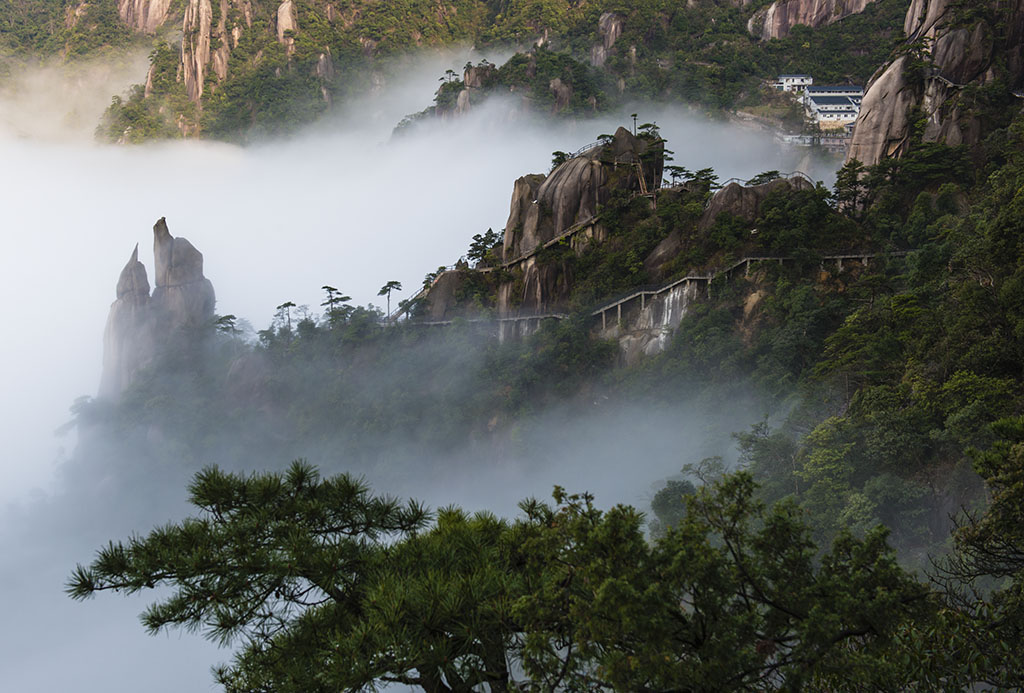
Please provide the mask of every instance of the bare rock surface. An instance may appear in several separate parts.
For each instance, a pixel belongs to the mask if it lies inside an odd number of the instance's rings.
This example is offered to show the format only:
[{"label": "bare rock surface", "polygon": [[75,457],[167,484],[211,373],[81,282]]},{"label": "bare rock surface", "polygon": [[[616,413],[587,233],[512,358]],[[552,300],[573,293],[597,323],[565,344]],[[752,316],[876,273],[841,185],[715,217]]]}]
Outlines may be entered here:
[{"label": "bare rock surface", "polygon": [[286,0],[278,6],[276,26],[278,42],[286,47],[286,51],[289,56],[294,53],[294,35],[298,30],[298,24],[297,9],[294,4],[293,0]]},{"label": "bare rock surface", "polygon": [[151,363],[161,350],[178,348],[190,340],[198,339],[203,329],[211,324],[214,315],[215,297],[213,286],[203,273],[203,256],[187,239],[170,236],[165,219],[161,218],[154,226],[155,287],[151,295],[146,269],[139,260],[137,245],[120,275],[116,287],[116,299],[111,306],[105,330],[103,366],[99,395],[105,397],[118,397],[130,383],[137,372]]},{"label": "bare rock surface", "polygon": [[621,36],[625,21],[623,16],[614,12],[605,12],[600,16],[598,24],[598,33],[601,37],[601,42],[591,47],[590,63],[596,67],[603,67],[615,44]]},{"label": "bare rock surface", "polygon": [[961,103],[972,87],[989,85],[998,71],[1010,90],[1019,90],[1024,82],[1024,0],[1012,0],[1008,3],[991,0],[978,0],[980,4],[988,4],[1004,24],[998,33],[983,18],[964,23],[958,16],[958,6],[948,0],[913,0],[906,15],[904,27],[908,43],[925,42],[924,66],[913,64],[906,55],[899,55],[876,73],[869,83],[854,131],[847,159],[873,165],[887,157],[900,157],[909,150],[913,113],[921,112],[926,119],[922,140],[953,145],[979,143],[985,134],[985,124],[968,101]]},{"label": "bare rock surface", "polygon": [[562,163],[547,176],[537,174],[517,179],[513,192],[510,213],[505,229],[503,253],[506,262],[521,256],[557,236],[573,225],[595,216],[599,205],[607,201],[614,190],[641,190],[639,164],[647,185],[660,180],[663,163],[661,152],[648,152],[650,145],[621,126],[608,144],[595,147]]},{"label": "bare rock surface", "polygon": [[205,76],[210,58],[211,31],[213,19],[211,0],[189,0],[183,19],[183,35],[181,50],[182,71],[188,98],[198,102],[203,93]]},{"label": "bare rock surface", "polygon": [[133,374],[151,358],[153,348],[149,307],[149,285],[145,267],[138,259],[137,244],[121,273],[116,286],[116,299],[111,305],[104,333],[103,366],[99,394],[106,397],[119,395],[130,382]]},{"label": "bare rock surface", "polygon": [[149,34],[155,33],[164,23],[168,17],[171,0],[118,0],[118,10],[121,20],[128,26],[137,31]]},{"label": "bare rock surface", "polygon": [[[781,191],[813,189],[812,183],[801,177],[781,178],[759,185],[744,186],[734,182],[723,187],[714,194],[698,223],[698,232],[703,233],[708,231],[722,213],[728,213],[745,221],[752,222],[758,217],[762,203],[769,195]],[[659,252],[657,247],[654,252]]]},{"label": "bare rock surface", "polygon": [[787,37],[795,25],[804,25],[815,28],[834,23],[852,15],[860,13],[875,0],[777,0],[770,5],[755,13],[748,22],[748,32],[763,40],[778,39]]}]

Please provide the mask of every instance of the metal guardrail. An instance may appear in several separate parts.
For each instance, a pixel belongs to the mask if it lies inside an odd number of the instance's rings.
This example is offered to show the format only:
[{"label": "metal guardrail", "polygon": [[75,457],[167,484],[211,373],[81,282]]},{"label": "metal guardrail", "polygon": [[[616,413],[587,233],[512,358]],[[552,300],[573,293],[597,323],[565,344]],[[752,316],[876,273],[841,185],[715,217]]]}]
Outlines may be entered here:
[{"label": "metal guardrail", "polygon": [[[740,259],[726,267],[713,270],[703,275],[689,275],[658,285],[649,285],[637,287],[614,298],[608,300],[591,309],[591,316],[595,316],[621,305],[641,296],[656,296],[672,289],[681,284],[697,281],[711,282],[717,276],[728,275],[742,266],[757,262],[777,262],[782,263],[795,260],[792,256],[749,256]],[[892,251],[885,253],[855,253],[822,255],[819,259],[823,262],[829,261],[858,260],[865,262],[878,256],[904,257],[913,251]]]},{"label": "metal guardrail", "polygon": [[[710,271],[705,274],[692,274],[659,284],[641,285],[597,304],[588,309],[590,316],[594,317],[642,296],[656,296],[666,292],[682,284],[694,282],[710,282],[719,276],[728,275],[743,266],[759,262],[775,262],[782,263],[795,260],[793,256],[748,256],[738,260],[727,266]],[[455,318],[448,320],[412,320],[411,324],[427,326],[440,326],[458,323],[491,323],[495,324],[553,318],[564,319],[568,317],[567,313],[551,311],[514,314],[513,315],[473,318]],[[866,253],[862,252],[820,255],[821,262],[831,261],[856,260],[864,262],[877,257],[904,257],[914,251],[891,251],[882,253]]]},{"label": "metal guardrail", "polygon": [[[778,178],[773,180],[783,179],[788,180],[794,178],[801,178],[815,186],[815,182],[810,176],[804,172],[798,170],[793,172],[783,173],[779,173]],[[737,177],[733,177],[719,184],[723,188],[732,183],[739,183],[745,187],[749,186],[753,178],[745,180]]]},{"label": "metal guardrail", "polygon": [[571,158],[576,158],[598,147],[606,146],[606,140],[599,140],[586,145],[577,150],[568,157]]}]

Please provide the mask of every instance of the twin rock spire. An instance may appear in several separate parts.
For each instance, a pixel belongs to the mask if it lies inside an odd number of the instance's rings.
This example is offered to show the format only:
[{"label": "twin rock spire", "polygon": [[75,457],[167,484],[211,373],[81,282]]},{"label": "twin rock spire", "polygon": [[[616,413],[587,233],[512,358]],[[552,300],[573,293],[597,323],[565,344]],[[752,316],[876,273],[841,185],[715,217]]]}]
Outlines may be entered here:
[{"label": "twin rock spire", "polygon": [[101,397],[116,398],[124,391],[138,373],[152,363],[156,356],[165,351],[186,346],[189,339],[194,339],[197,329],[210,324],[214,316],[215,296],[212,284],[203,274],[203,256],[187,239],[171,237],[165,219],[161,217],[154,226],[155,287],[151,294],[145,266],[138,260],[138,244],[120,275],[116,289],[116,299],[111,305],[104,336],[103,369],[99,393]]}]

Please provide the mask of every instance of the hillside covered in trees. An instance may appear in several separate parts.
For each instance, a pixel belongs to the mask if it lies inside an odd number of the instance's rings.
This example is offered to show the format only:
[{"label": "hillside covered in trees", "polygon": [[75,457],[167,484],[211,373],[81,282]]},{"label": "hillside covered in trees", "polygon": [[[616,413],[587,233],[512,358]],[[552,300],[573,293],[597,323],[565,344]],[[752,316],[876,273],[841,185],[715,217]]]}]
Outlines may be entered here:
[{"label": "hillside covered in trees", "polygon": [[[171,587],[142,617],[150,631],[182,625],[243,646],[216,678],[229,691],[358,689],[393,681],[431,691],[541,689],[624,690],[1018,690],[1024,683],[1019,639],[1024,628],[1024,227],[1024,119],[1019,102],[1024,6],[987,5],[979,10],[938,2],[946,23],[934,30],[935,45],[994,46],[966,83],[936,86],[935,65],[959,60],[916,38],[893,53],[907,99],[878,107],[907,128],[897,148],[869,166],[851,158],[831,189],[769,170],[749,181],[721,183],[713,171],[674,165],[654,123],[623,128],[572,155],[556,151],[550,172],[517,179],[507,228],[468,237],[467,259],[427,275],[422,292],[393,315],[357,306],[331,285],[317,313],[284,301],[268,326],[249,339],[232,315],[209,316],[157,344],[116,395],[80,401],[75,408],[81,441],[68,473],[85,478],[100,469],[123,490],[173,465],[197,471],[189,493],[197,516],[109,546],[68,578],[71,597]],[[734,445],[734,454],[677,457],[678,475],[660,484],[648,507],[600,508],[584,471],[553,490],[553,504],[527,498],[511,519],[378,497],[354,475],[457,479],[478,466],[508,462],[507,451],[543,448],[530,432],[628,405],[648,412],[722,402],[762,414],[752,427],[728,429],[729,419],[700,427],[711,451]],[[681,281],[693,285],[659,349],[635,353],[626,325]],[[919,96],[955,88],[954,109],[922,113]],[[301,461],[281,473],[265,472],[300,454],[346,474],[324,477]],[[619,301],[642,294],[643,310],[631,314]],[[621,477],[640,474],[636,459],[622,458]],[[523,320],[510,335],[495,324]],[[955,143],[950,122],[970,135]]]},{"label": "hillside covered in trees", "polygon": [[[625,370],[614,368],[617,346],[594,338],[586,309],[546,323],[523,341],[498,344],[466,322],[440,331],[408,321],[394,326],[328,292],[322,317],[293,317],[287,305],[253,345],[240,341],[224,320],[141,375],[119,401],[82,403],[78,419],[95,444],[137,446],[129,482],[155,429],[161,432],[147,464],[197,464],[218,455],[260,462],[301,440],[312,453],[344,448],[349,468],[386,463],[388,440],[402,434],[425,453],[471,437],[493,446],[554,402],[627,397],[657,408],[681,397],[726,398],[753,391],[772,417],[737,436],[742,473],[722,476],[713,460],[678,460],[692,467],[655,498],[656,539],[645,540],[640,509],[594,510],[587,498],[556,494],[556,505],[527,504],[523,519],[510,524],[445,510],[423,533],[403,535],[427,521],[418,511],[393,519],[374,503],[346,521],[369,538],[398,531],[398,539],[352,553],[324,512],[346,508],[308,470],[297,468],[285,479],[199,476],[192,492],[206,519],[110,549],[73,582],[79,597],[100,589],[136,590],[165,579],[183,592],[146,616],[150,628],[178,623],[210,628],[218,637],[255,636],[236,664],[219,675],[229,690],[326,690],[377,680],[403,681],[438,691],[487,681],[499,689],[518,661],[533,680],[577,680],[617,690],[681,685],[697,674],[730,689],[803,685],[816,689],[984,684],[1010,688],[1020,685],[1015,643],[1019,627],[1022,345],[1020,197],[1024,178],[1024,121],[1015,114],[974,149],[918,142],[907,154],[856,175],[856,163],[843,170],[835,189],[780,190],[766,196],[753,220],[726,213],[702,231],[697,218],[715,183],[707,172],[661,194],[656,210],[645,197],[611,199],[602,209],[610,228],[606,240],[576,252],[559,251],[541,261],[573,264],[582,307],[648,277],[633,250],[675,234],[687,240],[678,273],[744,256],[782,254],[796,260],[713,280],[711,292],[685,315],[666,351]],[[840,269],[821,260],[839,246],[876,254],[880,261]],[[433,602],[442,606],[429,639],[410,630]],[[890,540],[907,568],[896,566]],[[340,578],[339,561],[354,561]]]},{"label": "hillside covered in trees", "polygon": [[[525,107],[565,115],[583,115],[641,98],[689,103],[713,110],[772,103],[762,84],[782,72],[813,72],[821,82],[865,82],[899,39],[907,0],[879,0],[864,4],[861,13],[816,16],[814,28],[802,23],[785,26],[766,37],[757,27],[770,3],[711,0],[683,4],[654,0],[624,4],[537,0],[513,2],[410,0],[383,3],[365,2],[234,0],[216,7],[208,0],[104,0],[92,4],[63,0],[19,0],[0,8],[0,49],[21,61],[58,56],[67,61],[125,47],[148,46],[152,68],[136,87],[115,99],[99,131],[111,142],[198,136],[238,141],[294,131],[388,77],[399,57],[420,50],[472,46],[486,58],[515,53],[486,87],[525,98]],[[450,78],[437,95],[442,111],[456,86]],[[450,66],[461,75],[463,65]]]}]

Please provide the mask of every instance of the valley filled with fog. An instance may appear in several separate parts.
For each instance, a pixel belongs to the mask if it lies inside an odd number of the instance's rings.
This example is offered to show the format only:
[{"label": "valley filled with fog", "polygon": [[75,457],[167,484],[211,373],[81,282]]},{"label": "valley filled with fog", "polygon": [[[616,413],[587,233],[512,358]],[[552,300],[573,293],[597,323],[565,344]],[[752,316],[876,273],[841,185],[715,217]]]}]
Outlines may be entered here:
[{"label": "valley filled with fog", "polygon": [[[424,275],[463,256],[473,235],[505,225],[513,182],[522,174],[548,171],[553,150],[573,151],[628,122],[630,111],[658,124],[678,164],[694,170],[713,166],[720,179],[749,178],[765,170],[804,171],[829,186],[841,161],[778,145],[769,134],[711,120],[680,106],[643,105],[587,121],[551,121],[526,114],[509,101],[494,100],[455,120],[432,121],[393,138],[392,129],[404,116],[429,105],[439,74],[473,56],[421,56],[372,94],[294,138],[242,148],[217,143],[177,142],[134,147],[96,146],[83,123],[94,122],[106,100],[76,103],[73,119],[60,104],[61,86],[34,92],[31,82],[0,100],[1,222],[6,248],[0,255],[0,274],[7,322],[0,361],[6,392],[0,430],[5,447],[0,464],[0,585],[0,603],[7,625],[0,633],[0,680],[5,691],[200,691],[212,688],[209,666],[230,656],[192,633],[146,635],[135,617],[152,595],[129,599],[108,594],[81,604],[63,595],[63,583],[77,562],[86,562],[103,543],[182,517],[188,473],[162,469],[147,489],[143,471],[135,497],[111,500],[102,470],[73,475],[65,468],[76,443],[74,431],[58,435],[76,398],[95,395],[100,373],[104,324],[119,273],[138,242],[142,261],[152,273],[152,224],[165,216],[172,234],[188,238],[205,256],[205,272],[217,291],[217,314],[235,314],[258,330],[268,326],[276,306],[288,300],[318,313],[324,284],[335,286],[360,305],[385,305],[377,290],[390,279],[404,284],[391,302],[414,295]],[[596,492],[600,505],[623,502],[645,507],[654,482],[705,456],[729,453],[727,432],[744,428],[765,415],[742,402],[690,403],[681,398],[678,406],[653,411],[622,407],[554,411],[522,429],[517,450],[494,456],[479,443],[453,455],[450,476],[436,460],[422,478],[406,472],[416,450],[395,449],[403,473],[367,475],[384,492],[416,496],[434,506],[455,503],[512,515],[518,499],[549,494],[553,484]],[[122,89],[124,74],[104,71],[89,91]],[[334,461],[310,459],[327,471],[342,471]]]}]

